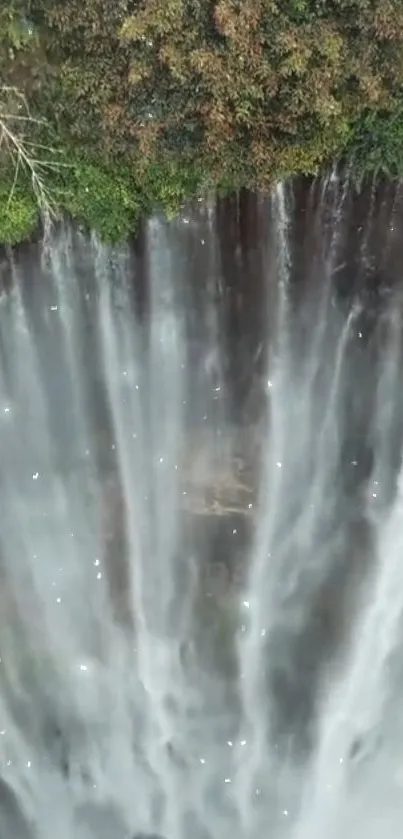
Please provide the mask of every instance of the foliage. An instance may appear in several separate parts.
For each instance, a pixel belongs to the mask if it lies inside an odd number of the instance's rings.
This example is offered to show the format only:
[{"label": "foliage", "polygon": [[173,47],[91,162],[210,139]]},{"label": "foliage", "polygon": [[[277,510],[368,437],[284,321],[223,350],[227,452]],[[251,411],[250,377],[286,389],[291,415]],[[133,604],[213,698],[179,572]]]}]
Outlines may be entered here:
[{"label": "foliage", "polygon": [[24,179],[28,178],[39,209],[43,214],[50,215],[54,214],[53,202],[47,186],[47,175],[58,165],[55,159],[48,159],[53,153],[53,149],[43,145],[37,138],[38,130],[42,123],[31,115],[25,97],[13,87],[4,86],[0,88],[0,161],[8,165],[9,172],[13,171],[13,179],[8,198],[10,203],[21,171]]},{"label": "foliage", "polygon": [[368,111],[357,124],[352,135],[352,140],[346,151],[346,155],[350,160],[351,167],[356,181],[360,184],[367,175],[371,175],[375,178],[384,177],[391,179],[403,178],[403,98],[392,113],[383,111],[377,112]]},{"label": "foliage", "polygon": [[115,243],[128,237],[135,228],[142,209],[142,197],[137,188],[130,171],[126,171],[124,167],[106,167],[87,159],[76,157],[60,175],[54,189],[60,207],[82,223],[98,232],[103,240],[110,243]]},{"label": "foliage", "polygon": [[180,211],[185,201],[203,192],[203,173],[201,168],[188,162],[182,163],[176,160],[169,159],[152,161],[137,170],[137,177],[144,195],[144,199],[149,210],[159,205],[169,218],[175,217]]},{"label": "foliage", "polygon": [[313,172],[326,160],[340,153],[350,136],[352,123],[367,109],[387,108],[392,105],[395,87],[403,82],[402,48],[402,28],[395,21],[403,20],[402,9],[397,0],[331,0],[325,4],[319,0],[291,0],[281,3],[276,0],[223,0],[201,4],[187,0],[149,0],[141,3],[122,28],[122,39],[132,45],[131,78],[135,95],[148,86],[165,92],[166,111],[155,110],[152,124],[137,121],[135,132],[147,155],[163,149],[167,132],[173,131],[182,117],[197,127],[199,149],[217,179],[220,173],[230,176],[240,171],[245,185],[266,186],[276,177],[295,172]]},{"label": "foliage", "polygon": [[[358,176],[369,171],[396,177],[402,172],[403,96],[403,2],[397,0],[160,0],[3,0],[0,11],[0,86],[24,91],[30,118],[21,134],[14,111],[12,127],[15,140],[36,144],[35,165],[49,200],[54,195],[59,206],[114,241],[132,230],[140,216],[160,204],[169,215],[175,214],[187,198],[211,191],[227,192],[245,187],[269,189],[274,180],[299,173],[310,174],[339,157],[348,155]],[[22,157],[14,143],[14,155],[9,153],[10,171],[22,170]],[[20,171],[13,188],[28,192],[34,184]],[[53,149],[41,169],[40,145]]]},{"label": "foliage", "polygon": [[33,43],[38,44],[38,37],[31,22],[26,17],[24,13],[24,3],[14,1],[14,2],[4,7],[0,11],[0,37],[4,44],[6,44],[10,50],[18,51]]},{"label": "foliage", "polygon": [[39,210],[34,195],[28,190],[22,190],[20,186],[14,190],[10,199],[10,189],[11,185],[6,173],[0,171],[0,205],[1,209],[0,218],[0,242],[7,245],[13,245],[30,237],[35,231],[39,223]]}]

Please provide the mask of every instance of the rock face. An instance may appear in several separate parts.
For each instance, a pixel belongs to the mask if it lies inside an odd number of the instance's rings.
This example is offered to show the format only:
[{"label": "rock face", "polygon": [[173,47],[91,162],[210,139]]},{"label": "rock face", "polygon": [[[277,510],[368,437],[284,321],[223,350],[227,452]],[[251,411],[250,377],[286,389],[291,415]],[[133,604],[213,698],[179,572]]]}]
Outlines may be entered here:
[{"label": "rock face", "polygon": [[192,515],[225,516],[234,514],[243,515],[249,515],[252,511],[254,494],[252,488],[234,472],[229,470],[222,474],[213,474],[208,482],[201,486],[189,481],[185,481],[186,494],[183,498],[183,508]]},{"label": "rock face", "polygon": [[107,581],[113,613],[116,621],[127,628],[133,630],[133,621],[131,605],[131,593],[130,572],[127,560],[126,525],[126,514],[122,489],[118,476],[114,474],[105,481],[100,496],[100,523],[102,535],[103,553],[102,559]]},{"label": "rock face", "polygon": [[214,438],[207,433],[192,436],[184,453],[183,462],[181,466],[182,504],[183,509],[190,514],[214,516],[250,515],[253,509],[256,493],[257,448],[255,428],[248,432],[235,432],[224,440]]}]

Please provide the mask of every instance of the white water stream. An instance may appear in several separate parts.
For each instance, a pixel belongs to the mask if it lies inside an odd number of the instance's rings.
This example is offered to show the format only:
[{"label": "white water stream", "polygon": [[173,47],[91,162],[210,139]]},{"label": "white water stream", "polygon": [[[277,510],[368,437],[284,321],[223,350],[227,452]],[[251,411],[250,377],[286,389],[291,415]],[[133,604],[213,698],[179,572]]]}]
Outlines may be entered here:
[{"label": "white water stream", "polygon": [[[0,299],[0,839],[131,839],[157,836],[166,839],[396,839],[403,824],[403,655],[403,478],[400,461],[403,424],[402,310],[398,287],[370,318],[361,295],[336,295],[334,280],[342,256],[347,188],[335,175],[319,186],[322,203],[328,195],[333,231],[324,228],[321,203],[312,222],[320,247],[312,256],[312,282],[299,297],[293,287],[293,203],[291,193],[279,185],[267,210],[269,240],[255,312],[266,306],[267,330],[256,356],[262,365],[260,414],[241,426],[231,419],[227,298],[213,209],[167,224],[156,218],[149,222],[143,275],[128,250],[113,251],[68,229],[55,234],[41,260],[10,257],[11,287]],[[146,289],[139,305],[139,280]],[[231,335],[240,348],[243,335]],[[366,254],[370,233],[363,233]]]}]

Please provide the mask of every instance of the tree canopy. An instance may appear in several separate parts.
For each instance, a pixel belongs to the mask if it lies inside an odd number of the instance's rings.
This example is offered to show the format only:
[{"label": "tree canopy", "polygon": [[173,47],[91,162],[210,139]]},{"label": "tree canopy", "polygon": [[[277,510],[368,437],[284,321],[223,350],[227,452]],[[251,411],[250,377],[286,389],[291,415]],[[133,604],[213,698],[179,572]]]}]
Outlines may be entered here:
[{"label": "tree canopy", "polygon": [[[119,236],[119,223],[102,226],[103,199],[122,201],[127,213],[121,234],[125,233],[139,216],[159,203],[173,213],[186,197],[212,189],[269,188],[273,181],[300,173],[311,174],[339,158],[351,156],[357,171],[399,175],[403,167],[403,9],[402,0],[85,0],[4,0],[0,18],[0,81],[3,88],[22,89],[37,122],[33,140],[58,149],[60,167],[53,171],[51,181],[60,204],[113,238]],[[13,176],[3,164],[3,181]]]}]

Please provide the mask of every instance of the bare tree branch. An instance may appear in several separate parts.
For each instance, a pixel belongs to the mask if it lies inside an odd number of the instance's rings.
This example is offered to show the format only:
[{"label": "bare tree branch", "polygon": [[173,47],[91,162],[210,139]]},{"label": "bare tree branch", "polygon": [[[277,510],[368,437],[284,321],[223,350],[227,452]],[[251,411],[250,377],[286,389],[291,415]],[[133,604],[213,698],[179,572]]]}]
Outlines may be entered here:
[{"label": "bare tree branch", "polygon": [[41,158],[41,151],[56,152],[50,147],[42,144],[26,136],[27,132],[36,125],[45,123],[44,121],[36,118],[31,115],[28,103],[23,93],[16,88],[5,85],[0,85],[0,154],[7,157],[14,169],[13,183],[8,198],[8,206],[11,203],[16,187],[20,171],[24,170],[29,176],[34,194],[41,212],[45,217],[54,218],[57,214],[57,207],[47,186],[46,181],[48,172],[59,170],[63,165],[56,160]]}]

